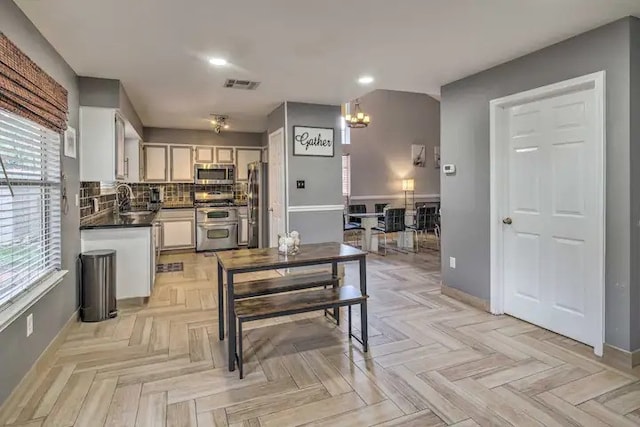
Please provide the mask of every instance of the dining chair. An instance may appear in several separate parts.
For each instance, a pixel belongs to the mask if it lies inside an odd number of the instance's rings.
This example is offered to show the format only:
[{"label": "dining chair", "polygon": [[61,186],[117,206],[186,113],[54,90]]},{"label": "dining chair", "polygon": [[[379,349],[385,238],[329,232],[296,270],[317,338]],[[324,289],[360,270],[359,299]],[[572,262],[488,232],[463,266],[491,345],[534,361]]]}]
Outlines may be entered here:
[{"label": "dining chair", "polygon": [[356,236],[355,245],[361,247],[360,241],[362,236],[362,234],[365,230],[361,225],[353,223],[347,223],[346,220],[345,215],[343,215],[343,239],[346,244],[350,242],[344,237],[351,235]]},{"label": "dining chair", "polygon": [[384,219],[384,210],[388,205],[388,203],[376,203],[375,206],[375,213],[379,213],[381,215],[377,217],[379,221],[383,221]]},{"label": "dining chair", "polygon": [[416,230],[405,227],[405,208],[390,208],[385,210],[384,215],[384,221],[380,226],[372,228],[372,232],[375,234],[382,234],[384,237],[384,254],[387,255],[387,233],[403,232],[408,230],[414,232],[416,237],[417,235]]},{"label": "dining chair", "polygon": [[[355,204],[353,205],[349,205],[348,210],[348,214],[366,213],[367,209],[365,204]],[[349,217],[349,223],[361,225],[363,219],[359,218],[353,217]]]}]

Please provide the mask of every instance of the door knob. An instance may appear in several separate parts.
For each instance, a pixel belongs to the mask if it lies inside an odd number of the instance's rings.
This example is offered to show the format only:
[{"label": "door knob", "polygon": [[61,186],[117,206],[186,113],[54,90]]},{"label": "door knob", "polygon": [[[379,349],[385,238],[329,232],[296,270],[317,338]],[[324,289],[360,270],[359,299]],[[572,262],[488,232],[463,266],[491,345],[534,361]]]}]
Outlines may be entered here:
[{"label": "door knob", "polygon": [[508,217],[507,217],[502,220],[502,221],[504,224],[511,225],[513,221],[512,222],[512,218]]}]

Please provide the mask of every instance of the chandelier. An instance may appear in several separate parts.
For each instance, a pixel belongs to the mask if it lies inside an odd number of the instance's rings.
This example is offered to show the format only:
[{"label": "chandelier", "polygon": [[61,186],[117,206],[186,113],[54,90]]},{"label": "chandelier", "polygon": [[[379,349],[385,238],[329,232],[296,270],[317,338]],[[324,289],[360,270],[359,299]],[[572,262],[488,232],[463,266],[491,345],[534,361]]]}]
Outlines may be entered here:
[{"label": "chandelier", "polygon": [[366,114],[361,110],[359,101],[356,99],[354,107],[354,115],[347,113],[344,118],[347,126],[351,128],[363,128],[367,127],[370,123],[370,115]]},{"label": "chandelier", "polygon": [[212,114],[213,119],[212,117],[211,124],[213,125],[213,129],[215,133],[219,134],[223,128],[225,130],[229,128],[229,124],[227,123],[228,117],[229,116]]}]

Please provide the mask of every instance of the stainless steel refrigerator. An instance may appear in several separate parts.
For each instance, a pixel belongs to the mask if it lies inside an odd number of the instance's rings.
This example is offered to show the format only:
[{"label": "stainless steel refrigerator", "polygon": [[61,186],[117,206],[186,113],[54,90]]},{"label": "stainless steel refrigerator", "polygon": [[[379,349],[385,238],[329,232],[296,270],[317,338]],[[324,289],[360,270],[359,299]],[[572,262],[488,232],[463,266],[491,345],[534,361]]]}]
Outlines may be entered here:
[{"label": "stainless steel refrigerator", "polygon": [[268,243],[265,237],[268,226],[267,219],[267,196],[268,192],[267,187],[267,164],[260,162],[253,162],[248,165],[248,193],[247,197],[248,207],[248,248],[260,248],[267,247]]}]

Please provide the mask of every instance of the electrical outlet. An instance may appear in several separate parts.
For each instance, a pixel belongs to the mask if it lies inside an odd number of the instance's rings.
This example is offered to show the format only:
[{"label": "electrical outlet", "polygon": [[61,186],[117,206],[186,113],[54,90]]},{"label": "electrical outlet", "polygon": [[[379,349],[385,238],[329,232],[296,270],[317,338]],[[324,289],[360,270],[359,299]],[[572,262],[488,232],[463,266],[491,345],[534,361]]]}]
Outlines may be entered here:
[{"label": "electrical outlet", "polygon": [[26,336],[28,337],[33,333],[33,329],[34,325],[33,324],[33,314],[29,314],[27,317],[27,329]]},{"label": "electrical outlet", "polygon": [[456,267],[456,258],[454,257],[450,257],[449,260],[449,265],[451,269],[455,269]]},{"label": "electrical outlet", "polygon": [[305,181],[303,180],[297,180],[296,183],[296,188],[299,189],[304,189],[305,187]]}]

